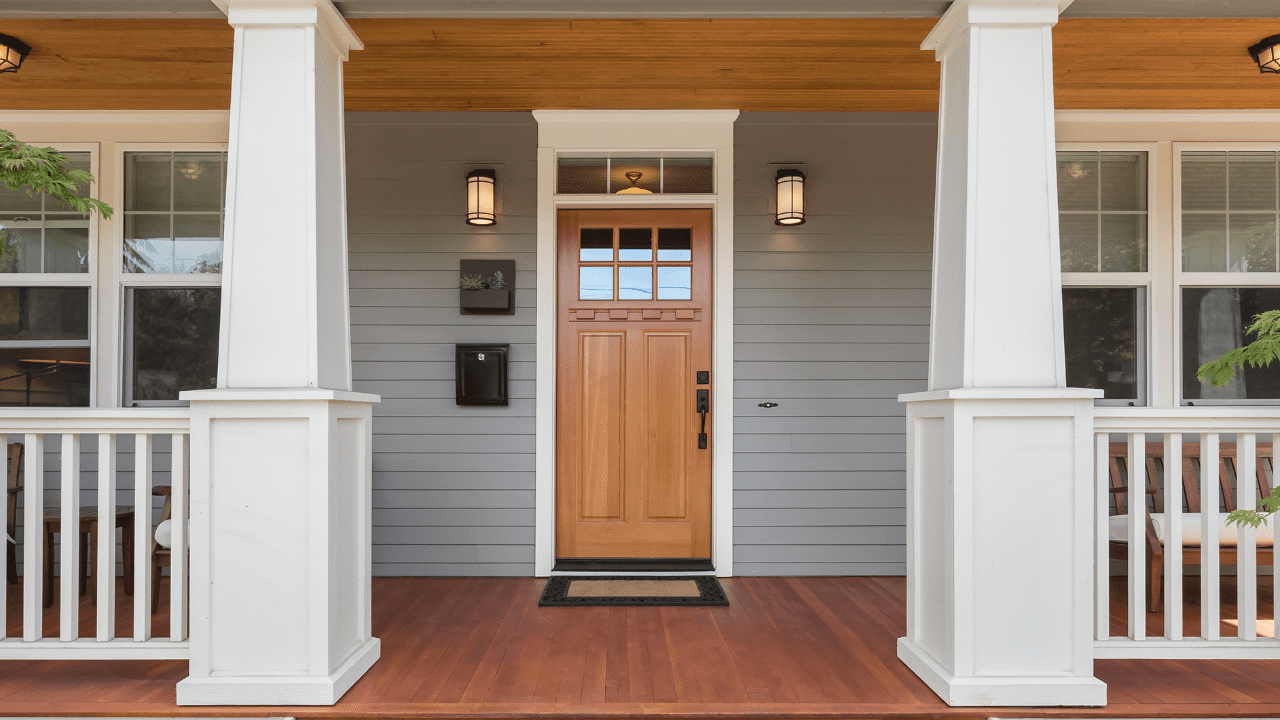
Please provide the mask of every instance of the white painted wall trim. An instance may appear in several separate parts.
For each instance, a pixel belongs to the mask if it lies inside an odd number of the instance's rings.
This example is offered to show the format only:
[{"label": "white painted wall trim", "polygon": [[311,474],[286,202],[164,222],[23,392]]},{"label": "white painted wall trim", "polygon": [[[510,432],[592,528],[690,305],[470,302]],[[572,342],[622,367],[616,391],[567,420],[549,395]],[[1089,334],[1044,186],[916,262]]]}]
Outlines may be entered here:
[{"label": "white painted wall trim", "polygon": [[[733,126],[738,110],[574,111],[539,110],[533,113],[539,125],[537,212],[537,265],[535,447],[535,576],[548,576],[555,561],[556,389],[556,218],[557,209],[571,207],[707,207],[713,210],[713,403],[712,559],[718,576],[727,577],[733,574],[733,177]],[[692,151],[715,158],[715,194],[710,196],[559,196],[555,195],[556,158],[560,153],[614,155],[640,152],[660,156],[665,152],[687,154]]]}]

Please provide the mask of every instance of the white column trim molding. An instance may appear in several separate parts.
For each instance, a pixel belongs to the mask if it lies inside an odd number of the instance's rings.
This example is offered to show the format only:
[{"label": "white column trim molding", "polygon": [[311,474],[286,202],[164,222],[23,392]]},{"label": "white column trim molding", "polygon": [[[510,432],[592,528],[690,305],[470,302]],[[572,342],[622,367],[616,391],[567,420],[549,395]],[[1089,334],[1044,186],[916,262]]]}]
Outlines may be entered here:
[{"label": "white column trim molding", "polygon": [[[556,381],[556,210],[573,207],[705,207],[713,210],[713,304],[712,437],[712,560],[718,576],[727,577],[733,573],[733,208],[733,127],[739,110],[639,110],[635,111],[537,110],[532,113],[539,124],[537,226],[537,355],[535,417],[535,576],[548,577],[555,560]],[[555,192],[556,158],[562,154],[609,156],[639,152],[657,154],[698,152],[715,159],[715,193],[711,195],[556,196]]]}]

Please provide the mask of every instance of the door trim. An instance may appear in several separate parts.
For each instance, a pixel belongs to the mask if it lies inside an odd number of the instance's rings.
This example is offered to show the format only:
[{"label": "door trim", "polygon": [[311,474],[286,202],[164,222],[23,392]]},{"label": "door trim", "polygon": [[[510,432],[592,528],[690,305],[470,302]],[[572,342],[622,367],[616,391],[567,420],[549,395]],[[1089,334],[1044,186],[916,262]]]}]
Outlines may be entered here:
[{"label": "door trim", "polygon": [[[557,251],[556,219],[559,208],[711,208],[713,227],[713,312],[712,412],[717,419],[712,428],[712,560],[718,577],[733,576],[733,500],[732,495],[733,441],[733,128],[737,110],[585,111],[534,110],[533,114],[539,125],[537,189],[537,233],[535,457],[535,576],[548,577],[555,561],[556,391],[556,303]],[[570,153],[577,155],[676,154],[698,153],[715,159],[715,193],[708,195],[555,195],[557,156]]]}]

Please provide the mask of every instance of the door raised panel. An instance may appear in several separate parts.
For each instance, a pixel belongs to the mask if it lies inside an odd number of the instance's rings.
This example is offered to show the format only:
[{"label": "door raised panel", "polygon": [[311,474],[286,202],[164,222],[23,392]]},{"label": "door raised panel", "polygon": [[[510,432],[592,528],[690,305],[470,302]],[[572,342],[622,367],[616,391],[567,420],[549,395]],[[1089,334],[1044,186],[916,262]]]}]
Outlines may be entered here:
[{"label": "door raised panel", "polygon": [[580,452],[581,502],[579,517],[585,520],[621,520],[625,506],[623,478],[624,467],[625,423],[623,412],[625,405],[625,332],[591,333],[579,333],[579,405],[582,417],[582,431]]},{"label": "door raised panel", "polygon": [[690,448],[696,450],[696,432],[688,410],[695,405],[690,362],[690,333],[645,332],[643,336],[645,371],[642,376],[645,387],[642,436],[645,445],[644,482],[644,520],[687,519],[688,469]]}]

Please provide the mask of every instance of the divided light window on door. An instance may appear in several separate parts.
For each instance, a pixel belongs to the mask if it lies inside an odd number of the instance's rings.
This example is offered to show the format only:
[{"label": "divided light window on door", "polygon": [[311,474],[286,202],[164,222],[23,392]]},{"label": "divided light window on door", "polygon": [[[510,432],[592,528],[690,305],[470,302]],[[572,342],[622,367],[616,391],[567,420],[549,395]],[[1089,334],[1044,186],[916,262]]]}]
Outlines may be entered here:
[{"label": "divided light window on door", "polygon": [[578,300],[691,300],[692,264],[691,228],[613,228],[580,228]]}]

